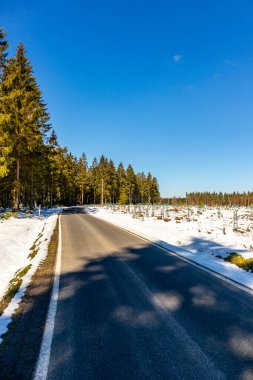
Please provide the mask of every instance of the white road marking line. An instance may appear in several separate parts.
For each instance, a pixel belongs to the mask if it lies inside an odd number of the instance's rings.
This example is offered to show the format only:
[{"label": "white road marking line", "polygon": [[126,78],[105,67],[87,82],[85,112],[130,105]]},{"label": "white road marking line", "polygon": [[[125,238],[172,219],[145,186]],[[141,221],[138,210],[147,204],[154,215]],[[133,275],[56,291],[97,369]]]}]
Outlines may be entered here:
[{"label": "white road marking line", "polygon": [[53,288],[45,327],[40,352],[35,371],[34,380],[46,380],[48,372],[51,351],[55,322],[59,292],[59,288],[61,265],[61,253],[62,249],[61,228],[61,214],[59,217],[59,226],[58,245],[56,263]]}]

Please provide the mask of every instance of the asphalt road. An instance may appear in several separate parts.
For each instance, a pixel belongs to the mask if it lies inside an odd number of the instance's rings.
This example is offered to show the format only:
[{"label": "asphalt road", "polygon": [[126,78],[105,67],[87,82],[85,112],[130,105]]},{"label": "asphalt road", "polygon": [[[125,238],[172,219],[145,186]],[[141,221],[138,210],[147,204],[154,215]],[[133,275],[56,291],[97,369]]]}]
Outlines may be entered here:
[{"label": "asphalt road", "polygon": [[93,379],[131,379],[169,379],[206,380],[235,379],[248,380],[253,378],[253,296],[235,287],[141,239],[78,210],[62,215],[62,262],[59,299],[48,374],[48,379]]}]

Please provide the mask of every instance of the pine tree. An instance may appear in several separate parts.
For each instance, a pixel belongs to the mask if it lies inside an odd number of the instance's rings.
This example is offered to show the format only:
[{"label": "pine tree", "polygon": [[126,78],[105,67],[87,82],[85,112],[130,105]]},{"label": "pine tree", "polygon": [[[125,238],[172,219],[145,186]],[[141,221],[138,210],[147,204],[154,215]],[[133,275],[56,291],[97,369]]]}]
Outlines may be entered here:
[{"label": "pine tree", "polygon": [[107,171],[108,175],[107,186],[107,192],[106,196],[109,198],[110,202],[111,203],[115,203],[117,195],[117,181],[115,165],[111,159],[108,164],[108,168]]},{"label": "pine tree", "polygon": [[9,171],[12,165],[15,165],[15,181],[13,189],[13,206],[15,209],[19,208],[21,184],[20,177],[20,172],[23,162],[29,158],[29,152],[33,151],[38,143],[42,140],[49,128],[48,122],[49,116],[46,110],[45,105],[42,101],[42,95],[34,77],[30,61],[26,57],[26,52],[22,42],[18,47],[15,57],[9,60],[4,70],[0,87],[0,111],[1,115],[0,122],[0,146],[2,147],[0,164],[1,166],[0,175],[5,176]]},{"label": "pine tree", "polygon": [[[61,150],[58,142],[57,135],[53,129],[52,132],[48,140],[47,149],[46,166],[47,164],[47,176],[46,174],[47,180],[47,202],[51,202],[50,203],[51,208],[53,206],[53,202],[59,200],[59,187],[60,167],[59,163],[61,156]],[[49,200],[50,197],[50,201]]]},{"label": "pine tree", "polygon": [[145,172],[142,172],[137,174],[136,178],[138,189],[138,203],[142,203],[142,204],[146,203],[147,199],[147,190],[146,181],[146,177],[144,173]]},{"label": "pine tree", "polygon": [[126,173],[123,164],[120,162],[118,166],[116,175],[117,179],[117,200],[119,204],[126,204],[128,200],[128,197],[126,185]]},{"label": "pine tree", "polygon": [[150,172],[149,172],[147,176],[146,183],[146,187],[147,199],[149,205],[151,202],[152,185],[152,176]]},{"label": "pine tree", "polygon": [[133,201],[133,198],[136,187],[136,179],[134,171],[132,166],[130,164],[127,168],[126,173],[126,187],[128,194],[128,201],[130,205]]},{"label": "pine tree", "polygon": [[158,182],[156,177],[153,177],[152,181],[151,190],[151,200],[152,204],[159,202],[160,198],[160,194],[159,189]]},{"label": "pine tree", "polygon": [[86,155],[83,153],[81,157],[79,159],[77,163],[77,175],[76,182],[77,180],[77,185],[80,195],[80,201],[82,205],[84,204],[85,196],[85,191],[87,187],[87,175],[88,165]]},{"label": "pine tree", "polygon": [[3,28],[0,28],[0,76],[6,65],[8,53],[7,52],[8,47],[8,43],[6,39],[5,40],[6,34],[6,33]]},{"label": "pine tree", "polygon": [[5,138],[5,133],[3,129],[2,127],[1,129],[1,123],[5,122],[5,118],[3,114],[2,113],[1,103],[1,99],[3,96],[2,87],[3,73],[6,65],[8,52],[7,54],[8,42],[5,40],[6,34],[3,28],[0,28],[0,178],[6,176],[7,172],[7,167],[6,156],[9,152],[9,150],[5,143],[4,144]]},{"label": "pine tree", "polygon": [[102,205],[107,202],[106,201],[107,189],[108,175],[107,171],[108,167],[108,162],[107,158],[103,155],[102,155],[99,161],[97,175],[98,187],[98,191],[100,195],[100,202]]},{"label": "pine tree", "polygon": [[91,197],[93,197],[90,199],[93,199],[93,203],[96,204],[97,197],[98,179],[98,161],[96,157],[93,160],[91,167],[89,171],[90,182],[92,191]]}]

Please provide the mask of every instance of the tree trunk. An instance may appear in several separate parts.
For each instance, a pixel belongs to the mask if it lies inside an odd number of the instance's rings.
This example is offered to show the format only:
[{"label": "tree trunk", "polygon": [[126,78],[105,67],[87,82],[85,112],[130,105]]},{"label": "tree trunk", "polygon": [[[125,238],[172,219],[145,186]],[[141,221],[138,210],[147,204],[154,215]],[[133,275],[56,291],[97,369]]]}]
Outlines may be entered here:
[{"label": "tree trunk", "polygon": [[32,180],[31,184],[30,197],[30,209],[33,209],[34,201],[34,187],[33,172],[32,175]]},{"label": "tree trunk", "polygon": [[20,199],[20,161],[18,157],[16,164],[16,178],[14,192],[13,207],[15,210],[19,209]]},{"label": "tree trunk", "polygon": [[104,203],[104,181],[102,177],[101,189],[102,187],[101,194],[101,204],[103,207]]},{"label": "tree trunk", "polygon": [[84,190],[82,187],[81,194],[81,203],[83,206],[84,196]]},{"label": "tree trunk", "polygon": [[52,209],[53,203],[53,189],[51,184],[50,195],[50,206]]}]

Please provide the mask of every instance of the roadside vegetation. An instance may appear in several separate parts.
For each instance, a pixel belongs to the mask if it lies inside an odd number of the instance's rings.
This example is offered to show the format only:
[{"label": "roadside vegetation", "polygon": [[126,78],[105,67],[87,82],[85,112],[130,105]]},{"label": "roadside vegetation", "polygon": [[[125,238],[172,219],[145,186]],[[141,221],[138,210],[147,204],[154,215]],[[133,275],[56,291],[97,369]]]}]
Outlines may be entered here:
[{"label": "roadside vegetation", "polygon": [[249,258],[247,259],[243,258],[240,254],[235,253],[231,253],[228,257],[224,259],[227,262],[229,262],[236,265],[241,268],[247,271],[253,272],[253,258]]},{"label": "roadside vegetation", "polygon": [[15,295],[19,290],[22,284],[22,277],[26,275],[30,268],[31,268],[32,264],[31,264],[16,272],[15,276],[12,278],[9,284],[9,287],[2,299],[0,301],[0,316],[2,315],[4,311],[8,306],[11,301]]}]

